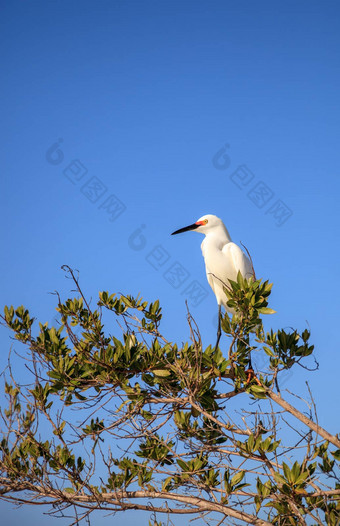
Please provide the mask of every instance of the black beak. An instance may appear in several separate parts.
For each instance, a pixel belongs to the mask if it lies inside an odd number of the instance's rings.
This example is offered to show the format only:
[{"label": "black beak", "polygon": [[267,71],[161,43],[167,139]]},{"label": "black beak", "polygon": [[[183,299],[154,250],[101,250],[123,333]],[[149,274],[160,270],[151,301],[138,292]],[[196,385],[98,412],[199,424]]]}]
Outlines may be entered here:
[{"label": "black beak", "polygon": [[202,225],[198,224],[194,223],[194,224],[188,226],[180,229],[172,233],[171,235],[179,234],[184,232],[197,229],[197,228]]}]

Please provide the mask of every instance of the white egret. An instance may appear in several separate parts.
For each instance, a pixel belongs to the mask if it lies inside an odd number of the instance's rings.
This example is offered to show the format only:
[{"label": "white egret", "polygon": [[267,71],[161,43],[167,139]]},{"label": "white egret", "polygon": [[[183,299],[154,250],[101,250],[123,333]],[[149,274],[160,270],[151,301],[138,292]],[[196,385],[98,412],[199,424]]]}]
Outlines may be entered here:
[{"label": "white egret", "polygon": [[180,229],[172,233],[173,235],[192,230],[204,234],[205,238],[201,245],[202,253],[205,261],[206,273],[208,282],[215,294],[218,305],[218,325],[217,340],[215,348],[217,348],[221,335],[221,305],[229,312],[233,312],[231,308],[227,306],[227,297],[222,287],[229,286],[229,279],[236,281],[239,270],[244,278],[248,278],[254,275],[252,264],[247,256],[239,246],[232,242],[227,229],[221,219],[213,215],[209,214],[203,216],[191,225]]}]

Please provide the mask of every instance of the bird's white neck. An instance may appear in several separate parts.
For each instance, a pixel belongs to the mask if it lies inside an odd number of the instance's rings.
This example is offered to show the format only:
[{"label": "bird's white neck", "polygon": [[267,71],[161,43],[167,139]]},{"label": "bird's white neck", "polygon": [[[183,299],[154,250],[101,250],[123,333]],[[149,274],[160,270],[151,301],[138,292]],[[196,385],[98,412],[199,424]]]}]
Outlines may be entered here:
[{"label": "bird's white neck", "polygon": [[227,229],[224,225],[218,225],[206,234],[206,238],[210,237],[213,238],[217,239],[224,244],[231,242],[231,238]]},{"label": "bird's white neck", "polygon": [[207,232],[204,239],[202,243],[202,249],[209,246],[212,248],[214,247],[221,250],[223,246],[232,241],[228,231],[224,225],[219,225]]}]

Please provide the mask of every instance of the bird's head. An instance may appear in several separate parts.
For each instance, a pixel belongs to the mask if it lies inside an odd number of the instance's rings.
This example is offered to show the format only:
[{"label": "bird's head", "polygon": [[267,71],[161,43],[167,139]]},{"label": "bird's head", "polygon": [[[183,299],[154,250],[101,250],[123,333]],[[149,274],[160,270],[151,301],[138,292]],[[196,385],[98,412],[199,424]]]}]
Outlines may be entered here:
[{"label": "bird's head", "polygon": [[216,229],[223,228],[225,231],[225,227],[221,219],[214,215],[208,214],[198,219],[196,222],[186,227],[180,229],[172,233],[172,235],[182,233],[188,231],[193,230],[200,233],[206,234]]}]

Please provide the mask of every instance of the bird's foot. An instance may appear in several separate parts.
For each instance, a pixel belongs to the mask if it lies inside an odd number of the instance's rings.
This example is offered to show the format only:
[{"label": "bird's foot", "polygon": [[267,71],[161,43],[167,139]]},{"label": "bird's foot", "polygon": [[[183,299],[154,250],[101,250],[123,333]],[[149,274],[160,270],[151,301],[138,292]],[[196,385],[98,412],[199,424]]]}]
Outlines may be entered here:
[{"label": "bird's foot", "polygon": [[245,383],[247,387],[252,380],[255,380],[256,384],[261,386],[262,385],[260,381],[256,376],[253,369],[251,368],[250,368],[245,371],[245,372],[247,376],[246,382]]}]

